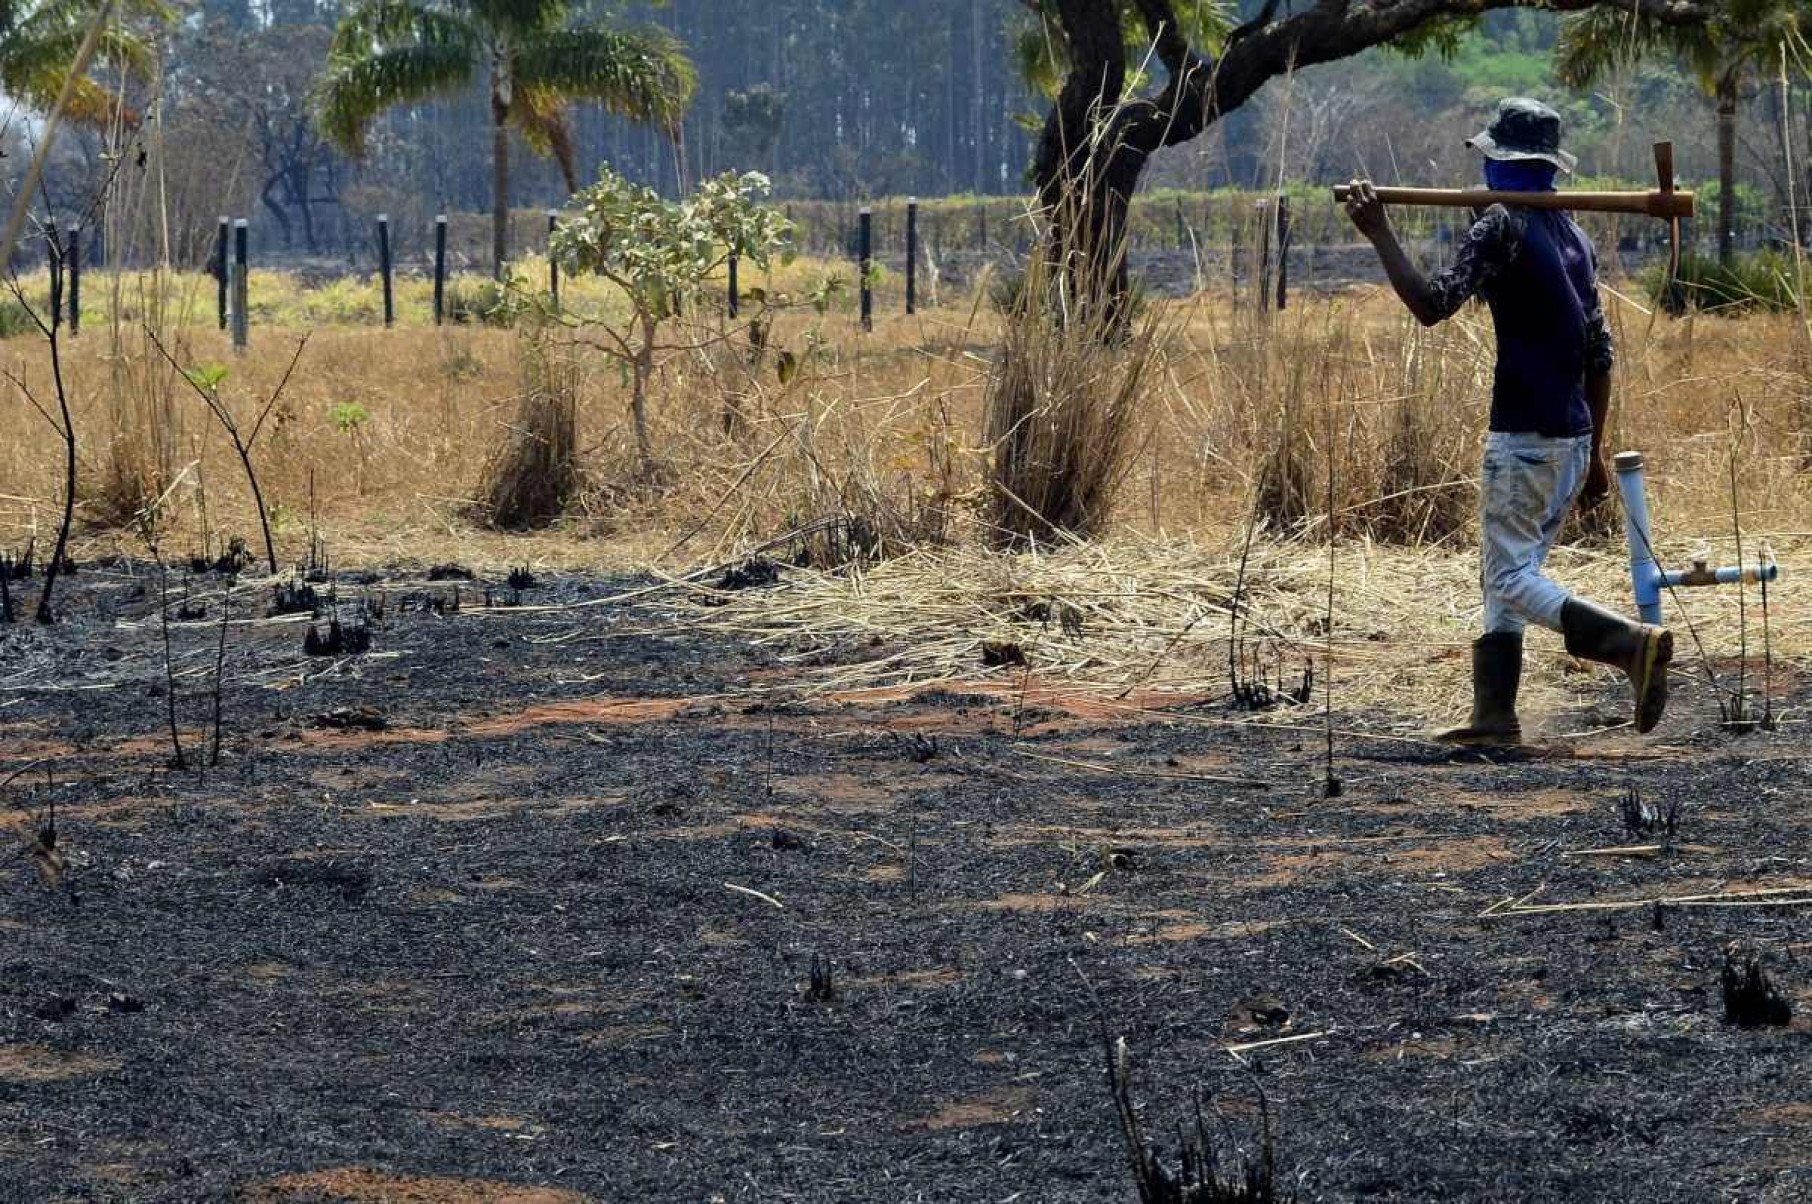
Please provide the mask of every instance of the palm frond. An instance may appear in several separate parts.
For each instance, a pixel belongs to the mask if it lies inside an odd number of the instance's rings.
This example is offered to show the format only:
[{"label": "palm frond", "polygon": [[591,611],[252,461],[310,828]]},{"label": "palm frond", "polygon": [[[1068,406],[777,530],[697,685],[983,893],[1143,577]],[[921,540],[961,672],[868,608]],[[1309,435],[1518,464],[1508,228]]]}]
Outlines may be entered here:
[{"label": "palm frond", "polygon": [[1781,46],[1791,47],[1799,41],[1800,0],[1730,0],[1712,10],[1706,21],[1690,24],[1665,23],[1609,5],[1564,17],[1554,53],[1555,76],[1573,88],[1590,86],[1615,67],[1654,54],[1667,54],[1692,73],[1702,90],[1711,94],[1723,76],[1753,60],[1774,58]]},{"label": "palm frond", "polygon": [[512,40],[520,40],[565,26],[573,9],[567,0],[459,0],[471,13],[474,21],[487,29],[510,35]]},{"label": "palm frond", "polygon": [[368,0],[351,8],[336,26],[329,55],[348,58],[414,45],[459,46],[475,49],[479,40],[478,32],[471,23],[454,13],[411,0]]},{"label": "palm frond", "polygon": [[334,57],[322,82],[317,104],[320,126],[331,142],[354,154],[362,149],[366,129],[377,116],[391,106],[423,100],[466,87],[474,76],[475,64],[468,46],[453,44],[423,44],[384,50],[364,57]]},{"label": "palm frond", "polygon": [[544,88],[523,87],[516,90],[509,116],[533,151],[541,155],[553,158],[559,166],[569,192],[576,191],[578,184],[575,145],[563,98],[559,94]]},{"label": "palm frond", "polygon": [[[50,0],[29,7],[15,6],[0,12],[0,88],[35,108],[49,109],[61,91],[95,14],[91,0]],[[109,66],[148,80],[156,66],[152,45],[143,35],[121,23],[112,23],[104,29],[92,65]],[[121,114],[117,99],[108,89],[86,78],[78,81],[63,114],[78,124],[105,124]],[[120,9],[123,13],[152,20],[169,20],[172,11],[158,0],[130,0]]]},{"label": "palm frond", "polygon": [[1048,98],[1054,98],[1061,87],[1068,63],[1063,38],[1054,21],[1044,18],[1024,21],[1013,41],[1013,54],[1019,75],[1034,91]]},{"label": "palm frond", "polygon": [[[1012,39],[1013,60],[1021,78],[1038,93],[1054,99],[1069,69],[1067,45],[1053,0],[1040,0],[1039,11],[1022,19]],[[1178,0],[1172,5],[1178,31],[1194,51],[1211,56],[1218,54],[1234,25],[1234,10],[1221,0]],[[1119,0],[1118,8],[1127,61],[1129,91],[1155,72],[1150,62],[1154,40],[1132,0]],[[1145,77],[1133,76],[1143,67]]]},{"label": "palm frond", "polygon": [[1704,26],[1676,27],[1647,19],[1636,12],[1601,6],[1564,18],[1554,51],[1554,73],[1562,83],[1575,88],[1591,87],[1614,69],[1661,51],[1692,52],[1682,56],[1690,59],[1695,74],[1701,74],[1697,60],[1710,50],[1710,35]]},{"label": "palm frond", "polygon": [[1174,6],[1180,31],[1191,46],[1199,52],[1214,55],[1219,55],[1227,36],[1235,26],[1235,10],[1222,0],[1176,0]]},{"label": "palm frond", "polygon": [[553,92],[568,98],[587,98],[598,102],[608,111],[634,120],[672,126],[684,115],[697,89],[697,73],[679,41],[662,30],[615,30],[594,26],[545,32],[520,45],[514,65],[515,79],[526,88]]}]

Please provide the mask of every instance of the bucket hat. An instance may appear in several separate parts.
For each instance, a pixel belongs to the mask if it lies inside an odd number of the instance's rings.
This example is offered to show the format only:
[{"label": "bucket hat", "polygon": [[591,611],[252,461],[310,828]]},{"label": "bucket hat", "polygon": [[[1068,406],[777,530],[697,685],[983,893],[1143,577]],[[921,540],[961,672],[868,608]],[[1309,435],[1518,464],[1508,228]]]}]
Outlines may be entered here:
[{"label": "bucket hat", "polygon": [[1497,116],[1486,130],[1466,140],[1466,145],[1492,159],[1501,161],[1538,160],[1551,163],[1561,171],[1570,175],[1578,158],[1560,147],[1561,120],[1557,112],[1539,101],[1522,97],[1512,97],[1500,100]]}]

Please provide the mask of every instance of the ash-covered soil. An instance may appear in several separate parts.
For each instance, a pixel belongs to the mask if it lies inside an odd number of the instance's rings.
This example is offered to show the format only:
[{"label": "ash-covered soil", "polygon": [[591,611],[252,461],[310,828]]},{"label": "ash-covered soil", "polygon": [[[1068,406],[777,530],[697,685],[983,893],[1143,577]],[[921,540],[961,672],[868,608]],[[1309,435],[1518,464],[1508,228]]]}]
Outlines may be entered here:
[{"label": "ash-covered soil", "polygon": [[[1377,735],[1377,717],[1337,715],[1339,798],[1325,799],[1317,715],[1241,715],[1213,698],[1168,707],[1080,697],[1006,667],[956,687],[804,698],[800,649],[757,650],[697,638],[637,580],[542,580],[509,609],[483,609],[483,584],[459,583],[464,609],[440,615],[456,583],[385,579],[383,616],[362,656],[303,656],[304,619],[229,626],[221,764],[206,765],[219,586],[199,578],[170,640],[187,770],[172,769],[162,641],[144,566],[116,565],[72,578],[63,625],[0,627],[0,816],[0,1200],[1123,1201],[1135,1196],[1104,1070],[1103,1030],[1126,1039],[1147,1131],[1171,1146],[1197,1091],[1224,1152],[1256,1150],[1263,1096],[1283,1184],[1306,1200],[1802,1200],[1812,1193],[1812,941],[1796,899],[1812,894],[1805,729],[1726,735],[1707,690],[1685,677],[1667,725],[1648,739],[1612,729],[1537,754],[1485,761]],[[1730,941],[1754,950],[1796,1011],[1789,1027],[1726,1024],[1719,976]],[[1656,842],[1626,829],[1619,801],[1632,788],[1657,810],[1680,809],[1673,847],[1656,855],[1587,851]],[[54,801],[61,884],[31,849]],[[266,594],[241,587],[237,615],[261,614]],[[1607,678],[1601,710],[1626,705]]]}]

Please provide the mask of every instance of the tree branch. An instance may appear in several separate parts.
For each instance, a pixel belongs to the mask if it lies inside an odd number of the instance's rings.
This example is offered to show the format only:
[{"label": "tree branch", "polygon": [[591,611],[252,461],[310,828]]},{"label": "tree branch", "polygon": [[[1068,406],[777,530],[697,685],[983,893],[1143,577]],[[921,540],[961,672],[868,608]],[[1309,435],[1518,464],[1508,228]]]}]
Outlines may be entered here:
[{"label": "tree branch", "polygon": [[[1688,25],[1708,20],[1714,13],[1707,0],[1383,0],[1356,6],[1345,0],[1322,0],[1313,7],[1280,20],[1247,25],[1243,36],[1234,37],[1213,70],[1186,73],[1181,79],[1174,77],[1163,95],[1125,105],[1117,117],[1114,139],[1141,156],[1192,139],[1215,120],[1243,104],[1269,80],[1293,70],[1345,58],[1393,40],[1438,20],[1466,18],[1515,7],[1568,13],[1598,7],[1621,9],[1665,25]],[[1156,0],[1139,0],[1142,13]]]}]

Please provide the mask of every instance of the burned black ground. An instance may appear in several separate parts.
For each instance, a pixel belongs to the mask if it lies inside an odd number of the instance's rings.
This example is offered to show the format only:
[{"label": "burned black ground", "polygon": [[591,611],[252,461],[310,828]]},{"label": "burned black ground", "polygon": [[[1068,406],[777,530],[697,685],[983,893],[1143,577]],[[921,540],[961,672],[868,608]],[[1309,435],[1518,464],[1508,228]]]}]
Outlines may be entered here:
[{"label": "burned black ground", "polygon": [[[546,578],[514,608],[487,611],[470,583],[460,612],[390,605],[364,657],[304,657],[305,616],[230,629],[224,763],[205,772],[169,770],[161,648],[142,568],[86,566],[68,585],[64,626],[0,628],[0,753],[4,803],[20,851],[54,793],[68,887],[51,894],[23,855],[0,861],[0,1199],[1127,1200],[1131,1190],[1101,1057],[1101,1019],[1129,1044],[1148,1131],[1175,1134],[1199,1086],[1236,1142],[1252,1148],[1264,1091],[1286,1180],[1306,1199],[1801,1199],[1812,1189],[1806,913],[1785,907],[1670,907],[1481,918],[1493,904],[1625,900],[1812,885],[1804,729],[1726,737],[1689,683],[1655,738],[1610,731],[1579,742],[1578,755],[1456,761],[1394,738],[1340,738],[1341,798],[1322,801],[1319,733],[1213,706],[1117,713],[1046,691],[1021,704],[1018,669],[949,689],[808,700],[779,654],[699,638],[649,600],[594,606],[644,583]],[[1745,1030],[1725,1023],[1720,975],[1732,940],[1758,953],[1796,1011],[1793,1025]],[[175,630],[181,728],[200,765],[217,628],[205,619]],[[1652,804],[1681,803],[1677,849],[1663,857],[1566,855],[1631,842],[1620,811],[1632,785]],[[1380,716],[1346,716],[1342,728],[1383,731]],[[415,578],[382,589],[451,591]]]}]

